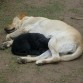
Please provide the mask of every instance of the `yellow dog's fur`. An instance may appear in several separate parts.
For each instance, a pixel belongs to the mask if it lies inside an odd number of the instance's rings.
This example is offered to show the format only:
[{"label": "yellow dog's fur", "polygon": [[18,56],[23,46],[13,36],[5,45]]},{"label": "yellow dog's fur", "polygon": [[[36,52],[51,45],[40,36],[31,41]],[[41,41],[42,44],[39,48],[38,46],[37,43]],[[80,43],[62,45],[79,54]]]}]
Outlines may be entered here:
[{"label": "yellow dog's fur", "polygon": [[[47,18],[41,17],[36,17],[30,16],[32,17],[27,16],[23,16],[22,14],[22,17],[16,16],[18,17],[15,17],[11,26],[7,28],[9,30],[15,28],[15,31],[7,35],[6,38],[7,42],[9,41],[13,42],[13,40],[11,40],[21,34],[29,32],[30,33],[40,33],[44,35],[45,37],[50,38],[50,40],[48,44],[49,50],[48,50],[44,53],[36,57],[26,56],[28,57],[21,57],[20,56],[19,61],[23,61],[28,62],[36,61],[36,65],[37,64],[52,63],[60,61],[69,61],[77,58],[81,55],[83,50],[82,49],[82,38],[80,34],[76,29],[69,25],[59,20],[52,20]],[[8,42],[7,44],[9,44]],[[72,53],[69,53],[70,52]]]}]

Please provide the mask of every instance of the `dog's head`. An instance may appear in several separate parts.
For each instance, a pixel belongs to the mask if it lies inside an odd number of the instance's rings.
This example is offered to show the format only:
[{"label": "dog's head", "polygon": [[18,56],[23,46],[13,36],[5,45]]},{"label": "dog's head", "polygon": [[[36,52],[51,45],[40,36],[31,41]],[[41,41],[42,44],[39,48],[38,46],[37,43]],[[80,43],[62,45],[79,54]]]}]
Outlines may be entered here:
[{"label": "dog's head", "polygon": [[9,33],[13,32],[18,29],[20,28],[21,24],[21,23],[23,19],[26,15],[25,14],[21,14],[19,15],[14,18],[12,23],[3,29],[8,33]]}]

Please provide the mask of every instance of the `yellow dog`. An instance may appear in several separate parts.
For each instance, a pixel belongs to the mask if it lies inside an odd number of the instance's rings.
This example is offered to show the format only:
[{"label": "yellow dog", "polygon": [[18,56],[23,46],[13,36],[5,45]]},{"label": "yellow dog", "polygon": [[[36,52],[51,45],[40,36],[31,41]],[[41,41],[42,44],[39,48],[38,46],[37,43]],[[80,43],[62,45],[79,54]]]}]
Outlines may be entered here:
[{"label": "yellow dog", "polygon": [[9,27],[5,28],[5,31],[11,32],[13,29],[13,32],[7,35],[6,38],[7,42],[4,43],[9,47],[12,43],[13,42],[13,38],[14,38],[21,34],[26,33],[40,33],[44,35],[45,37],[50,38],[50,40],[48,44],[49,50],[48,50],[42,54],[38,56],[34,57],[29,56],[25,57],[20,57],[19,60],[20,62],[24,61],[25,62],[29,62],[36,61],[36,65],[37,64],[52,63],[62,61],[68,61],[78,58],[82,53],[83,49],[82,49],[83,47],[82,42],[82,38],[80,34],[76,29],[71,26],[67,24],[62,21],[58,20],[54,20],[42,17],[37,17],[29,16],[22,15],[18,16],[14,18],[12,23]]}]

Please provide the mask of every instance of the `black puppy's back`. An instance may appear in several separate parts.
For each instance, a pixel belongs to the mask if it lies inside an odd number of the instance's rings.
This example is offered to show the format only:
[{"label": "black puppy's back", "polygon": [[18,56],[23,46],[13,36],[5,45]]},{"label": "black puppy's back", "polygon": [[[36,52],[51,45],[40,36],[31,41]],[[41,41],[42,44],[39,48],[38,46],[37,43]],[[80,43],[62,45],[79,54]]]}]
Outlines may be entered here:
[{"label": "black puppy's back", "polygon": [[25,33],[27,34],[23,34],[15,38],[13,43],[12,46],[11,50],[13,54],[21,56],[32,55],[39,55],[46,51],[47,49],[48,51],[48,45],[49,39],[47,39],[44,35],[37,33]]}]

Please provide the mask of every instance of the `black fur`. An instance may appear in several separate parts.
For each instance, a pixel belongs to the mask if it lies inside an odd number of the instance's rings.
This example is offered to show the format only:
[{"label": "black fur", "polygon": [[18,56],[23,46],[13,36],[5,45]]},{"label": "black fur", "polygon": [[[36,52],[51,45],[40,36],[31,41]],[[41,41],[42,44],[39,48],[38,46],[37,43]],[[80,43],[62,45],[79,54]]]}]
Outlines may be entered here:
[{"label": "black fur", "polygon": [[19,56],[33,55],[39,55],[46,51],[47,49],[48,51],[48,45],[49,39],[47,39],[44,35],[37,33],[25,33],[27,34],[23,34],[15,38],[11,48],[12,53]]}]

